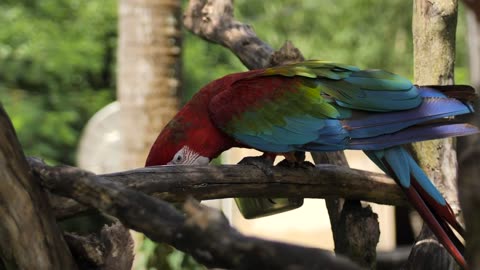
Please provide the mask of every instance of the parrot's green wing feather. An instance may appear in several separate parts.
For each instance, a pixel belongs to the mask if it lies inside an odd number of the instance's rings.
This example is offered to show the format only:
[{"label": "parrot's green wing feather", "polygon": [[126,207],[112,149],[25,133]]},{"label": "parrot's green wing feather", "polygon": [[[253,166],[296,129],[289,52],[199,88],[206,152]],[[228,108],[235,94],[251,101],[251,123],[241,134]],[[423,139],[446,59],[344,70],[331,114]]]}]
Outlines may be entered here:
[{"label": "parrot's green wing feather", "polygon": [[417,89],[407,80],[399,76],[380,70],[363,71],[353,66],[341,65],[322,61],[312,60],[297,64],[268,68],[261,72],[246,73],[246,77],[237,80],[226,89],[213,98],[209,106],[212,119],[220,129],[243,143],[264,151],[277,152],[286,152],[301,148],[305,144],[322,139],[321,145],[331,145],[331,150],[343,149],[350,139],[340,120],[350,117],[352,113],[351,109],[358,109],[370,111],[386,111],[410,109],[418,106],[421,102]]},{"label": "parrot's green wing feather", "polygon": [[316,60],[310,60],[302,63],[283,66],[268,68],[264,74],[265,76],[279,75],[292,77],[298,76],[315,79],[315,82],[320,91],[336,99],[338,104],[345,107],[370,111],[389,111],[410,109],[416,107],[421,103],[421,99],[417,90],[413,84],[407,79],[395,74],[381,70],[361,70],[357,67]]}]

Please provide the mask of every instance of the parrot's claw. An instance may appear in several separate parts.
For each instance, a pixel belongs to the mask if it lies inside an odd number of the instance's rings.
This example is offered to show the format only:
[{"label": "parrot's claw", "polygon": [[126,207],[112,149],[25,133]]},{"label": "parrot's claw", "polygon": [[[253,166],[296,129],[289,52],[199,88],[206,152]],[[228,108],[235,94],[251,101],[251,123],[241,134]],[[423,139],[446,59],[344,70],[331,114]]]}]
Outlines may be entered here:
[{"label": "parrot's claw", "polygon": [[273,161],[263,156],[255,156],[251,157],[246,157],[241,160],[238,164],[243,165],[252,165],[258,168],[263,171],[265,175],[269,176],[273,176],[273,169],[272,171],[273,165]]},{"label": "parrot's claw", "polygon": [[289,168],[295,168],[306,169],[310,169],[315,168],[315,165],[312,163],[308,161],[304,161],[296,162],[290,161],[286,159],[283,160],[276,165],[279,166]]}]

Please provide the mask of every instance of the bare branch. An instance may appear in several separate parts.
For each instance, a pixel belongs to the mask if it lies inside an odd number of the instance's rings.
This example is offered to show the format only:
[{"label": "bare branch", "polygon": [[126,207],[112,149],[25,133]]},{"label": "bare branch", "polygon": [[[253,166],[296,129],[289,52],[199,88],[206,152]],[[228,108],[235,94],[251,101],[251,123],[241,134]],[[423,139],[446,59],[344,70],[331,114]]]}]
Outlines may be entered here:
[{"label": "bare branch", "polygon": [[265,67],[269,65],[269,59],[273,52],[272,48],[258,38],[251,26],[234,20],[233,15],[233,4],[231,0],[190,0],[184,16],[184,24],[186,28],[195,34],[209,41],[220,44],[230,49],[242,62],[246,66],[250,69]]},{"label": "bare branch", "polygon": [[[396,184],[387,175],[331,165],[319,165],[315,168],[309,169],[298,169],[274,167],[271,175],[267,175],[257,167],[245,165],[222,165],[220,166],[165,166],[144,168],[110,174],[100,175],[101,178],[117,183],[122,183],[128,187],[170,202],[180,202],[191,196],[200,200],[237,197],[296,197],[317,198],[340,197],[351,199],[370,201],[381,204],[396,205],[407,205],[403,194]],[[63,201],[57,197],[54,206],[58,217],[60,218],[74,215],[86,209],[70,201],[67,205],[63,206]],[[48,179],[52,168],[30,157],[29,161],[34,171],[44,179]],[[74,178],[81,177],[85,172],[78,168],[61,169],[64,178]]]},{"label": "bare branch", "polygon": [[[37,161],[31,161],[36,173],[40,172],[42,184],[53,192],[63,196],[70,197],[84,204],[98,209],[116,217],[126,226],[143,233],[153,240],[167,243],[194,256],[198,261],[210,267],[220,267],[234,269],[361,269],[347,260],[339,257],[335,257],[329,252],[319,249],[303,247],[244,236],[230,226],[227,219],[218,211],[199,205],[195,200],[188,200],[185,205],[186,216],[168,203],[137,191],[132,190],[119,182],[111,181],[74,167],[48,167]],[[179,168],[169,167],[174,170]]]},{"label": "bare branch", "polygon": [[130,270],[134,259],[133,240],[128,229],[123,226],[119,221],[109,226],[105,225],[98,234],[92,234],[83,236],[72,233],[65,233],[65,238],[71,251],[74,256],[77,263],[81,269],[114,270]]}]

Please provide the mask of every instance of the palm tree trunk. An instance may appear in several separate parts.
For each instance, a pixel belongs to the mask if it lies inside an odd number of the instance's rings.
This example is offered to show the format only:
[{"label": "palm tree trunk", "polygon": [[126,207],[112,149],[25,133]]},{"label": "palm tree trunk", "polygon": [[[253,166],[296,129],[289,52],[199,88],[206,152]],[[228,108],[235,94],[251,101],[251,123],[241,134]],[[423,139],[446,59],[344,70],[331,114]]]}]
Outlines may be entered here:
[{"label": "palm tree trunk", "polygon": [[177,111],[179,105],[178,96],[180,85],[180,72],[181,68],[180,59],[181,46],[180,17],[180,1],[166,0],[120,0],[119,5],[119,37],[118,60],[118,88],[117,92],[122,114],[122,139],[126,154],[123,158],[124,168],[143,167],[149,149],[159,132],[173,116]]}]

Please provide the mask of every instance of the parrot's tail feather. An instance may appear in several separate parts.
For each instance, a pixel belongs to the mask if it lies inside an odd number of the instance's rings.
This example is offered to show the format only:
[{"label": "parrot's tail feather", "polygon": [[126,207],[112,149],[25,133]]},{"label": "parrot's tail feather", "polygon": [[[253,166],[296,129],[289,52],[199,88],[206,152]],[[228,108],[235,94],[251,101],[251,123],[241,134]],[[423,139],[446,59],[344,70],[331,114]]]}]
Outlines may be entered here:
[{"label": "parrot's tail feather", "polygon": [[472,101],[478,98],[474,88],[468,85],[429,85],[427,86],[418,86],[419,92],[422,97],[448,97],[457,99],[463,101]]},{"label": "parrot's tail feather", "polygon": [[460,241],[454,234],[445,222],[439,221],[436,217],[432,212],[429,207],[415,188],[411,187],[412,188],[404,189],[406,195],[411,203],[441,243],[455,259],[463,269],[468,269],[467,264],[465,259],[463,255],[464,248]]},{"label": "parrot's tail feather", "polygon": [[463,123],[457,124],[433,123],[431,124],[411,127],[391,134],[387,134],[369,138],[351,139],[348,144],[347,148],[351,149],[366,150],[377,150],[391,147],[397,145],[405,144],[420,141],[444,138],[450,137],[463,136],[479,133],[480,131],[478,128],[472,125]]},{"label": "parrot's tail feather", "polygon": [[416,181],[412,181],[412,184],[420,196],[426,201],[427,205],[431,206],[431,211],[435,213],[442,219],[443,219],[459,233],[463,237],[465,237],[465,231],[463,227],[458,222],[453,211],[448,203],[444,206],[437,203],[431,198],[422,186],[418,184],[418,180],[414,180]]},{"label": "parrot's tail feather", "polygon": [[374,151],[366,151],[366,153],[379,167],[393,178],[401,186],[411,203],[421,216],[442,244],[462,267],[466,269],[466,263],[463,256],[464,246],[452,230],[453,227],[459,234],[463,234],[464,230],[457,221],[451,208],[438,190],[423,171],[404,148],[398,146],[382,150]]},{"label": "parrot's tail feather", "polygon": [[[473,109],[467,104],[455,99],[438,97],[424,97],[421,105],[416,108],[409,110],[388,112],[379,114],[380,113],[364,112],[354,111],[351,118],[342,121],[342,124],[352,138],[360,138],[373,137],[387,133],[393,133],[412,126],[436,120],[437,121],[449,122],[449,117],[471,113]],[[435,90],[434,93],[442,94]]]}]

